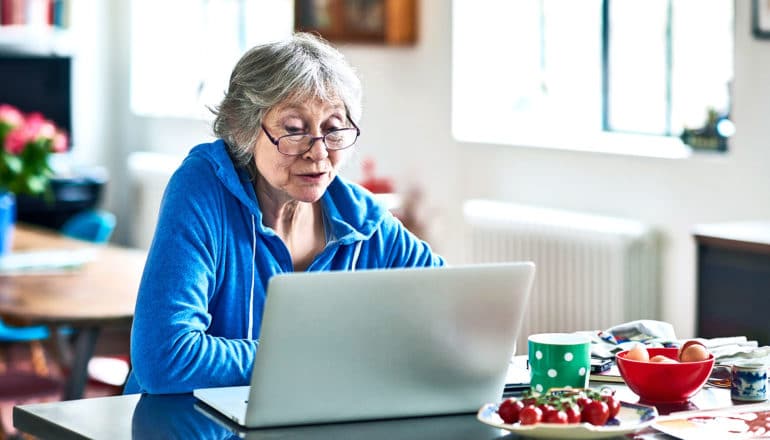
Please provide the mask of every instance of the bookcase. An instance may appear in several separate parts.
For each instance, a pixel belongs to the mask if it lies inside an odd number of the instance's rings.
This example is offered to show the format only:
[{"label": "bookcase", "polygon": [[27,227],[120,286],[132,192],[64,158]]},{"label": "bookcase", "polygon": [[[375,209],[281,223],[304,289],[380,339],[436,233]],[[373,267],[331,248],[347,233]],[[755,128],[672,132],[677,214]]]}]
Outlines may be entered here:
[{"label": "bookcase", "polygon": [[42,55],[51,54],[67,55],[71,53],[71,46],[68,29],[70,22],[69,13],[71,0],[0,0],[0,53],[12,53]]},{"label": "bookcase", "polygon": [[413,45],[417,38],[417,0],[295,0],[295,30],[317,33],[331,42],[344,43],[365,43],[391,45]]}]

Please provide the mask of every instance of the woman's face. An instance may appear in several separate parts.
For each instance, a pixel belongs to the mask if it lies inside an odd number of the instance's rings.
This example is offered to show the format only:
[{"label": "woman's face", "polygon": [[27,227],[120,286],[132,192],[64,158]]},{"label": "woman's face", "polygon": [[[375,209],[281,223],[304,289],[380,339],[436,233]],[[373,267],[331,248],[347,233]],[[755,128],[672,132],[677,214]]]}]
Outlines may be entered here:
[{"label": "woman's face", "polygon": [[[346,159],[352,153],[352,148],[340,150],[327,150],[321,139],[316,140],[308,151],[298,156],[286,156],[280,152],[261,129],[255,147],[255,161],[260,180],[257,187],[269,197],[277,202],[295,200],[305,202],[314,202],[320,199]],[[263,120],[263,125],[274,139],[290,134],[308,134],[314,137],[320,137],[332,130],[349,126],[344,104],[340,100],[322,101],[317,99],[309,102],[290,102],[281,104],[268,111]]]}]

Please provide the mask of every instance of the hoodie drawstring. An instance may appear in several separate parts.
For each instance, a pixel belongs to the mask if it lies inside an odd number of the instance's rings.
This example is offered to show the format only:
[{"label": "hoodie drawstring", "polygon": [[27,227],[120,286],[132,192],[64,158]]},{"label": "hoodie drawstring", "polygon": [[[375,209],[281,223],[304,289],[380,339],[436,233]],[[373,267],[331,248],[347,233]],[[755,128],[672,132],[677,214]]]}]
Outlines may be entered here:
[{"label": "hoodie drawstring", "polygon": [[[249,302],[248,327],[247,337],[253,340],[253,311],[255,276],[256,276],[256,228],[254,215],[252,214],[251,218],[252,224],[252,272]],[[363,241],[358,241],[356,244],[350,267],[350,271],[355,271]]]},{"label": "hoodie drawstring", "polygon": [[255,218],[253,213],[251,217],[252,225],[252,272],[250,294],[249,303],[248,324],[248,328],[247,339],[253,339],[253,318],[254,296],[254,290],[256,271],[256,264],[255,260],[256,254],[256,233]]},{"label": "hoodie drawstring", "polygon": [[354,252],[353,257],[351,262],[350,271],[355,271],[361,248],[363,241],[358,241],[354,250]]}]

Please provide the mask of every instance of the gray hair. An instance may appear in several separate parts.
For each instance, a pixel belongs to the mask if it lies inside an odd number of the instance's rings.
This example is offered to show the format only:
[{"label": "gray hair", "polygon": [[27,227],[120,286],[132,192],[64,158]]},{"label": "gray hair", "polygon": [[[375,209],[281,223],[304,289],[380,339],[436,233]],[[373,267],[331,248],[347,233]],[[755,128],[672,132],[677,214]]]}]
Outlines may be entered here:
[{"label": "gray hair", "polygon": [[212,110],[215,115],[213,126],[214,134],[225,141],[236,164],[249,168],[253,162],[254,147],[264,115],[274,106],[286,100],[301,100],[317,98],[324,100],[338,98],[343,102],[350,118],[358,124],[362,111],[361,84],[352,67],[344,58],[342,54],[322,38],[306,33],[295,33],[292,37],[279,41],[256,46],[245,53],[233,69],[228,88],[222,101],[217,108]]}]

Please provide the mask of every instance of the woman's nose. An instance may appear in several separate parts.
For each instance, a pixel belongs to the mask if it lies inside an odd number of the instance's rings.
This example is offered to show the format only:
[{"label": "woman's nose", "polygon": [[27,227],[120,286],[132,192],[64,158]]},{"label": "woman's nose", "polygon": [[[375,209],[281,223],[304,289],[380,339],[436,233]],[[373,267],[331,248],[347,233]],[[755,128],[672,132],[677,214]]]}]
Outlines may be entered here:
[{"label": "woman's nose", "polygon": [[328,151],[323,137],[316,137],[311,140],[311,145],[309,150],[305,153],[305,157],[308,157],[316,161],[321,160],[328,157]]}]

